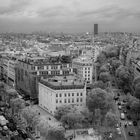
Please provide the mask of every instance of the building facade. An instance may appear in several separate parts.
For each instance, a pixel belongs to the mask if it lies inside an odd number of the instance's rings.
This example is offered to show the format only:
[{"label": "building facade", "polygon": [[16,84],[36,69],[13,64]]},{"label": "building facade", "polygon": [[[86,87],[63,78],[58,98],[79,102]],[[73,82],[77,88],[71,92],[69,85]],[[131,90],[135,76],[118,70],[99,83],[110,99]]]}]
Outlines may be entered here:
[{"label": "building facade", "polygon": [[80,77],[84,79],[87,83],[87,84],[91,84],[93,79],[93,59],[91,57],[87,56],[83,56],[85,55],[81,56],[73,60],[72,65],[75,73]]},{"label": "building facade", "polygon": [[47,111],[52,114],[54,114],[58,107],[65,105],[71,105],[76,106],[80,108],[85,107],[86,105],[86,83],[83,81],[74,77],[74,76],[57,76],[52,78],[45,80],[47,79],[42,79],[39,83],[39,106]]},{"label": "building facade", "polygon": [[94,35],[98,35],[98,24],[94,24]]},{"label": "building facade", "polygon": [[72,67],[71,63],[51,62],[53,63],[49,62],[49,59],[51,58],[43,57],[25,57],[27,58],[19,59],[18,62],[16,66],[16,89],[21,91],[22,92],[26,93],[28,95],[32,98],[38,98],[38,81],[42,78],[47,78],[52,77],[58,75],[56,76],[67,75],[71,75],[73,70],[72,71]]},{"label": "building facade", "polygon": [[12,86],[16,85],[15,84],[15,66],[17,62],[18,59],[14,56],[12,56],[5,54],[6,55],[1,55],[0,61],[1,59],[0,64],[1,80],[3,80],[8,84]]}]

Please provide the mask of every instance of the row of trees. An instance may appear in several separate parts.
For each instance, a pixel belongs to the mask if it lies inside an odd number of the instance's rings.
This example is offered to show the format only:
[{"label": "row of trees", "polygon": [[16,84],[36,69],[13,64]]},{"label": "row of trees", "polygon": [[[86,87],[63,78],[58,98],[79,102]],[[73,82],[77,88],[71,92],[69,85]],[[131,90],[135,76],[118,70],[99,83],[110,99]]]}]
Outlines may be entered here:
[{"label": "row of trees", "polygon": [[[126,60],[125,60],[127,55],[128,49],[126,46],[122,46],[120,47],[113,47],[115,53],[112,53],[112,47],[110,47],[105,51],[102,52],[99,56],[97,60],[99,68],[98,67],[99,74],[98,72],[99,78],[98,84],[96,83],[95,82],[96,87],[101,87],[102,89],[106,89],[105,88],[104,82],[107,81],[106,82],[110,80],[110,77],[115,77],[115,80],[119,88],[127,95],[128,93],[128,100],[128,104],[131,108],[131,112],[132,111],[134,115],[132,116],[140,116],[135,114],[139,114],[140,104],[139,99],[140,101],[140,77],[138,77],[134,79],[134,76],[132,68],[125,65]],[[119,57],[119,52],[122,52],[121,57]],[[105,77],[105,78],[102,76],[103,74]],[[109,75],[110,73],[110,76]]]}]

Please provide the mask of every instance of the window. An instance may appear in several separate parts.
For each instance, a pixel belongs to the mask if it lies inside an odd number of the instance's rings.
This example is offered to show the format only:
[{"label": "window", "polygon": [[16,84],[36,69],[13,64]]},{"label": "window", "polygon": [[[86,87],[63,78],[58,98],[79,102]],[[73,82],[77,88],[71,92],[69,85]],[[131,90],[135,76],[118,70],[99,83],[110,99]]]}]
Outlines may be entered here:
[{"label": "window", "polygon": [[72,103],[74,103],[74,98],[72,98]]},{"label": "window", "polygon": [[82,92],[80,95],[82,96]]},{"label": "window", "polygon": [[68,99],[68,103],[70,103],[70,99]]},{"label": "window", "polygon": [[90,70],[90,67],[87,69]]},{"label": "window", "polygon": [[72,93],[72,96],[74,96],[74,93]]},{"label": "window", "polygon": [[67,100],[65,98],[64,103],[67,103]]},{"label": "window", "polygon": [[65,98],[67,96],[66,92],[65,94]]},{"label": "window", "polygon": [[90,73],[90,71],[87,72]]},{"label": "window", "polygon": [[59,102],[60,103],[62,103],[61,99]]},{"label": "window", "polygon": [[77,102],[79,102],[79,98],[77,98]]},{"label": "window", "polygon": [[79,96],[79,93],[77,93],[77,96]]},{"label": "window", "polygon": [[68,93],[68,96],[70,96],[70,93]]},{"label": "window", "polygon": [[56,94],[56,97],[58,97],[58,94]]},{"label": "window", "polygon": [[82,98],[80,98],[80,102],[82,102]]},{"label": "window", "polygon": [[58,99],[56,99],[56,103],[58,103]]},{"label": "window", "polygon": [[59,97],[62,97],[62,94],[60,92]]},{"label": "window", "polygon": [[84,69],[87,70],[87,68]]}]

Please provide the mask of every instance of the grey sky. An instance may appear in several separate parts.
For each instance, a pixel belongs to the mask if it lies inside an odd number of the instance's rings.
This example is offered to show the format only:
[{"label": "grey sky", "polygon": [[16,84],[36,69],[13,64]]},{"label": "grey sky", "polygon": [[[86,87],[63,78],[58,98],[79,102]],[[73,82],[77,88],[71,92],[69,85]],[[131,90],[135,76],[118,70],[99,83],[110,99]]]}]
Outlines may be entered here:
[{"label": "grey sky", "polygon": [[92,31],[94,22],[99,24],[100,31],[123,31],[136,32],[134,31],[140,32],[140,0],[0,0],[0,32],[25,32],[40,31],[73,32],[81,32]]}]

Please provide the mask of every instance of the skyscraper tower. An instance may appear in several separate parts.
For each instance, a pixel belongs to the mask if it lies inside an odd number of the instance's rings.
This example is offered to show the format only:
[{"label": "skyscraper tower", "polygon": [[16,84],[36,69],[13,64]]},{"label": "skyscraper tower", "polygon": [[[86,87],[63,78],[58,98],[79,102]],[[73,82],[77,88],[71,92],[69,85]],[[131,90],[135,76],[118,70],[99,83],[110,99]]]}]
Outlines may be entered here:
[{"label": "skyscraper tower", "polygon": [[98,24],[94,24],[94,36],[98,35]]}]

